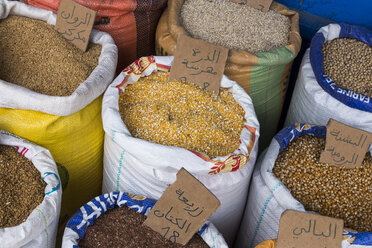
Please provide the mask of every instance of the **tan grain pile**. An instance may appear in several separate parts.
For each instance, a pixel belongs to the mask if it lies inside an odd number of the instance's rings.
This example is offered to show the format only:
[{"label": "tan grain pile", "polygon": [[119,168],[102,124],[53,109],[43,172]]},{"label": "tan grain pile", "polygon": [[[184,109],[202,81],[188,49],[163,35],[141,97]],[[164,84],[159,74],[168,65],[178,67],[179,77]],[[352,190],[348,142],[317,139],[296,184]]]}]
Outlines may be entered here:
[{"label": "tan grain pile", "polygon": [[192,37],[235,50],[245,50],[251,53],[266,52],[278,47],[288,45],[289,41],[290,23],[289,18],[274,11],[270,10],[266,13],[246,5],[242,5],[226,0],[185,0],[181,10],[181,17],[182,23],[185,29]]},{"label": "tan grain pile", "polygon": [[44,191],[47,184],[42,180],[40,172],[35,168],[31,161],[17,152],[15,148],[10,146],[0,145],[0,229],[2,228],[16,226],[24,222],[30,214],[44,199]]},{"label": "tan grain pile", "polygon": [[101,52],[101,46],[96,44],[89,43],[87,52],[83,52],[65,39],[58,32],[54,30],[54,26],[42,21],[19,16],[10,16],[0,22],[0,79],[22,86],[43,94],[55,96],[64,96],[71,95],[80,84],[86,80],[93,70],[98,64],[98,59]]},{"label": "tan grain pile", "polygon": [[324,68],[325,74],[329,76],[339,87],[352,90],[357,93],[363,94],[372,98],[372,47],[365,43],[356,39],[344,38],[338,38],[327,42],[323,45],[322,52],[324,56]]}]

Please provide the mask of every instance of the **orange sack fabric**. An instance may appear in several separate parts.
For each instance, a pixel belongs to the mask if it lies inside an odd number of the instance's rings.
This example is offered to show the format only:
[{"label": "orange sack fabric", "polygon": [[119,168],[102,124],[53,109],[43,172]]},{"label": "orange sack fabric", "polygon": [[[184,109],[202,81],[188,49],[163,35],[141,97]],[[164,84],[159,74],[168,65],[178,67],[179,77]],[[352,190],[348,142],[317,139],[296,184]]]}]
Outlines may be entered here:
[{"label": "orange sack fabric", "polygon": [[[155,33],[158,21],[167,3],[167,0],[74,0],[75,2],[94,10],[97,12],[94,28],[108,33],[112,36],[118,48],[118,60],[117,71],[118,73],[138,58],[151,55],[155,55]],[[56,13],[61,0],[21,0],[23,2],[36,7],[51,10]]]}]

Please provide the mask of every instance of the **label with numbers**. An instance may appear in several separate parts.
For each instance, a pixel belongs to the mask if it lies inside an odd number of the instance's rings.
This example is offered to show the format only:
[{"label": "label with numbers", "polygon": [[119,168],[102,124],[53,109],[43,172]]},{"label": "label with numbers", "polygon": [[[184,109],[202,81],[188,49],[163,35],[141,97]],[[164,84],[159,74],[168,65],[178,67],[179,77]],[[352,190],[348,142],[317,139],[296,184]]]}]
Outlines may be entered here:
[{"label": "label with numbers", "polygon": [[372,133],[367,132],[362,130],[351,127],[336,121],[332,119],[330,119],[327,125],[326,143],[325,150],[321,154],[320,158],[320,162],[324,163],[328,163],[332,164],[336,166],[342,166],[346,168],[353,168],[360,167],[368,149],[372,141]]},{"label": "label with numbers", "polygon": [[72,43],[77,47],[85,52],[89,41],[90,34],[95,20],[96,11],[90,9],[78,4],[71,0],[62,0],[60,4],[58,9],[55,30],[59,32],[62,36]]},{"label": "label with numbers", "polygon": [[264,12],[268,12],[269,9],[272,3],[272,0],[230,0],[230,1],[243,5],[247,5],[254,8],[258,9]]},{"label": "label with numbers", "polygon": [[185,35],[179,35],[173,62],[170,72],[169,81],[174,80],[175,79],[193,83],[205,89],[213,92],[217,94],[219,93],[220,83],[228,54],[228,49],[223,47],[211,44],[201,40],[191,38]]},{"label": "label with numbers", "polygon": [[281,216],[279,226],[278,238],[276,248],[312,248],[316,247],[323,248],[341,248],[344,220],[333,218],[320,215],[301,212],[293,210],[286,210]]},{"label": "label with numbers", "polygon": [[143,223],[155,231],[159,233],[165,238],[171,241],[184,245],[186,245],[192,237],[202,226],[209,217],[217,210],[220,205],[219,200],[199,181],[183,168],[178,171],[176,182],[169,186],[167,188],[161,197],[154,206]]}]

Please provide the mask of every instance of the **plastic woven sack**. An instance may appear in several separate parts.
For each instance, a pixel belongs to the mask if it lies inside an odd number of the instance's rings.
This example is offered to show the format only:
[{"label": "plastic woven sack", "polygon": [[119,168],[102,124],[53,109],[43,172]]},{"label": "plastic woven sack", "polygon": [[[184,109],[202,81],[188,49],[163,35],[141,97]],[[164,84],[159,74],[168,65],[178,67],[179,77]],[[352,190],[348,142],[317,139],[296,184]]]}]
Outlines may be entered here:
[{"label": "plastic woven sack", "polygon": [[[273,2],[270,8],[290,18],[291,28],[289,39],[289,45],[277,48],[267,52],[262,52],[254,54],[244,51],[230,50],[227,59],[224,74],[230,79],[238,83],[249,94],[252,99],[254,106],[261,128],[260,149],[265,148],[269,145],[272,138],[276,132],[286,93],[291,69],[293,60],[297,55],[301,46],[301,39],[298,26],[299,21],[299,17],[297,12],[290,10],[283,5]],[[168,0],[168,7],[160,18],[156,33],[156,55],[174,55],[178,34],[183,34],[188,35],[186,31],[180,24],[180,13],[184,0]]]},{"label": "plastic woven sack", "polygon": [[357,128],[367,131],[372,132],[372,102],[370,97],[341,88],[336,85],[331,78],[325,75],[323,67],[323,56],[321,51],[324,42],[338,38],[354,38],[364,42],[371,46],[372,44],[372,32],[364,28],[345,24],[330,24],[320,29],[313,39],[310,48],[306,52],[303,58],[287,117],[286,122],[286,126],[298,122],[310,123],[320,125],[326,125],[330,117],[338,121]]},{"label": "plastic woven sack", "polygon": [[[92,9],[97,12],[94,28],[108,33],[112,36],[118,48],[119,53],[118,64],[118,70],[120,70],[128,65],[138,58],[155,54],[155,32],[158,21],[166,5],[166,0],[149,1],[147,0],[90,0],[75,0],[75,2]],[[61,0],[20,0],[33,6],[50,10],[57,12]]]},{"label": "plastic woven sack", "polygon": [[27,141],[7,132],[0,130],[0,145],[7,145],[15,147],[17,151],[30,160],[41,175],[46,184],[45,191],[45,196],[41,204],[36,207],[27,218],[26,221],[17,226],[5,228],[0,228],[0,247],[9,248],[18,248],[16,247],[29,248],[54,247],[56,239],[58,221],[60,210],[62,190],[56,165],[49,151],[41,147]]},{"label": "plastic woven sack", "polygon": [[169,70],[173,60],[171,56],[163,57],[145,57],[138,60],[124,70],[109,87],[104,96],[102,110],[103,124],[105,132],[103,189],[104,193],[115,191],[132,192],[156,199],[160,198],[167,185],[173,183],[176,179],[176,174],[182,166],[205,185],[208,189],[212,191],[221,202],[220,208],[212,215],[211,220],[221,232],[228,243],[232,243],[240,221],[245,203],[250,179],[257,153],[257,142],[259,135],[259,126],[250,97],[245,92],[238,84],[223,76],[220,87],[228,88],[237,102],[245,109],[245,121],[240,140],[241,141],[239,149],[227,156],[211,159],[205,155],[177,147],[161,145],[132,137],[120,116],[118,106],[119,93],[129,84],[134,83],[140,78],[159,70]]},{"label": "plastic woven sack", "polygon": [[[62,183],[64,187],[63,192],[63,199],[61,211],[61,225],[65,224],[71,215],[83,204],[101,192],[103,149],[103,133],[101,114],[102,94],[114,77],[116,68],[117,56],[117,48],[109,34],[93,30],[89,41],[102,45],[102,49],[98,65],[87,79],[69,96],[51,96],[38,93],[17,85],[6,82],[0,79],[0,128],[33,142],[49,150],[59,166]],[[57,17],[50,11],[40,9],[18,2],[0,0],[0,19],[5,19],[9,15],[19,15],[42,20],[54,25]]]},{"label": "plastic woven sack", "polygon": [[[260,157],[257,162],[250,187],[249,195],[244,217],[242,221],[236,243],[236,247],[252,248],[265,240],[277,238],[279,227],[279,221],[282,213],[286,210],[290,209],[305,212],[304,206],[291,195],[289,190],[284,185],[272,172],[278,154],[286,148],[291,141],[296,139],[302,135],[310,135],[325,138],[326,132],[326,127],[297,123],[297,124],[286,127],[275,136],[269,147]],[[372,232],[362,232],[350,231],[345,229],[343,235],[342,248],[372,248]],[[368,151],[372,152],[371,145]]]},{"label": "plastic woven sack", "polygon": [[[370,243],[371,238],[371,234],[370,233],[360,232],[350,231],[345,229],[343,233],[343,239],[341,247],[344,248],[364,248],[371,247],[371,241]],[[276,239],[272,239],[264,241],[263,242],[259,244],[254,248],[275,248],[276,243]]]},{"label": "plastic woven sack", "polygon": [[[147,215],[156,202],[155,200],[141,196],[119,192],[109,192],[111,193],[104,194],[95,198],[80,208],[70,219],[66,226],[63,238],[62,248],[77,248],[79,240],[84,238],[85,233],[88,226],[93,225],[95,220],[109,209],[113,209],[115,206],[119,207],[126,206],[142,214]],[[222,236],[214,226],[213,224],[207,221],[198,232],[203,239],[210,247],[219,248],[228,248]]]}]

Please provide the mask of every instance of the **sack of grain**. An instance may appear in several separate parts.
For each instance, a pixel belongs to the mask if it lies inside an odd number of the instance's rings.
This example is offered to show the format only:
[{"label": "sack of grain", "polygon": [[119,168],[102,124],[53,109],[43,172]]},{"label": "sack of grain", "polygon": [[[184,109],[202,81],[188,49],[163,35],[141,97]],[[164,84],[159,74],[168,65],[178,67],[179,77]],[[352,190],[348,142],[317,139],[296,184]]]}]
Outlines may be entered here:
[{"label": "sack of grain", "polygon": [[[107,1],[97,0],[75,0],[75,2],[94,10],[97,12],[94,28],[108,33],[112,36],[118,48],[118,72],[130,64],[138,58],[155,54],[155,33],[158,21],[166,5],[167,0],[159,0],[155,1],[141,0],[132,1],[114,0]],[[60,4],[60,0],[20,0],[23,2],[36,7],[51,10],[56,13]]]},{"label": "sack of grain", "polygon": [[371,146],[360,168],[346,169],[319,162],[321,150],[324,150],[326,130],[325,126],[317,126],[298,123],[285,128],[276,135],[269,147],[258,159],[253,176],[244,217],[241,224],[236,244],[239,247],[252,248],[264,240],[277,238],[280,216],[286,210],[290,209],[300,211],[311,211],[327,216],[344,219],[346,228],[351,228],[359,232],[345,231],[343,235],[347,242],[343,241],[343,247],[372,247],[372,233],[371,210],[370,205],[372,198],[371,192],[366,185],[371,181],[372,169]]},{"label": "sack of grain", "polygon": [[[243,110],[245,120],[242,119],[242,132],[238,134],[236,144],[238,148],[225,156],[218,156],[213,159],[204,154],[177,147],[157,144],[133,137],[128,128],[121,119],[118,102],[120,93],[126,89],[128,85],[136,82],[143,77],[169,70],[174,57],[164,57],[147,57],[139,59],[121,73],[108,88],[104,96],[102,111],[103,124],[105,132],[104,163],[103,192],[119,191],[132,192],[156,199],[160,197],[167,186],[175,181],[178,170],[183,167],[191,173],[216,195],[221,202],[221,206],[211,218],[211,220],[221,232],[228,243],[232,243],[241,218],[247,194],[249,182],[257,154],[257,142],[259,135],[259,126],[250,97],[244,91],[239,85],[223,76],[220,87],[228,89],[228,94],[239,108]],[[214,138],[218,139],[220,134],[213,135],[209,138],[202,138],[205,134],[195,133],[201,135],[200,140],[212,146]],[[172,127],[163,127],[158,129],[164,133],[161,137],[168,137],[167,133],[172,131]],[[181,95],[176,95],[174,102],[181,102]],[[202,100],[193,95],[196,103]],[[186,133],[186,139],[193,138]],[[146,89],[149,94],[154,91]],[[227,123],[232,119],[226,119]],[[183,114],[187,117],[190,114]],[[191,120],[188,126],[192,125]],[[147,116],[151,118],[153,114]]]},{"label": "sack of grain", "polygon": [[[84,203],[101,192],[103,149],[103,133],[101,114],[102,94],[115,75],[117,56],[117,49],[110,35],[99,31],[93,30],[89,40],[95,45],[90,44],[87,52],[83,53],[56,33],[51,25],[44,23],[55,24],[56,16],[50,11],[40,9],[17,2],[0,0],[0,26],[1,30],[0,43],[1,56],[0,81],[0,128],[33,142],[49,150],[59,166],[61,178],[64,187],[61,214],[61,224],[64,225],[72,214]],[[93,53],[98,54],[94,62],[99,65],[91,67],[84,59]],[[71,94],[60,96],[55,96],[49,94],[67,93],[65,90],[71,90]],[[84,78],[80,83],[73,77]],[[48,76],[50,81],[40,79]],[[71,85],[75,85],[76,89],[71,89]],[[3,79],[10,76],[8,80]],[[37,93],[43,91],[48,93]]]},{"label": "sack of grain", "polygon": [[[371,74],[372,60],[372,32],[361,27],[344,24],[331,24],[320,29],[313,39],[310,47],[305,54],[301,66],[286,120],[286,125],[298,122],[311,123],[319,125],[326,125],[330,118],[362,130],[372,132],[372,78]],[[333,48],[327,50],[322,52],[323,47],[327,49],[325,43],[330,45],[333,43]],[[323,52],[327,52],[327,56],[323,57]]]},{"label": "sack of grain", "polygon": [[[257,44],[264,39],[262,36],[266,37],[267,46],[270,46],[278,38],[272,37],[272,31],[262,32],[263,26],[276,28],[278,26],[264,20],[270,20],[274,21],[274,16],[269,19],[268,15],[274,15],[273,13],[277,12],[289,18],[290,31],[288,35],[289,39],[287,45],[281,46],[265,52],[257,52],[251,53],[244,50],[240,50],[230,49],[225,68],[224,74],[230,79],[237,82],[248,93],[252,99],[254,106],[260,125],[261,132],[260,143],[260,149],[267,147],[276,132],[285,97],[291,69],[292,62],[299,52],[301,44],[301,39],[298,27],[299,17],[297,12],[293,11],[278,3],[273,2],[270,8],[275,11],[264,14],[260,11],[254,9],[249,11],[238,12],[242,7],[226,0],[216,0],[212,1],[200,1],[204,5],[212,5],[216,7],[220,6],[221,11],[230,11],[230,14],[219,15],[214,11],[212,15],[210,9],[200,12],[200,18],[194,18],[195,24],[200,23],[203,15],[203,23],[208,21],[209,16],[211,26],[213,22],[216,29],[208,28],[202,29],[214,33],[215,38],[228,36],[242,44],[246,39],[249,44],[253,43]],[[181,24],[181,10],[185,0],[172,0],[168,2],[168,7],[160,18],[156,33],[156,55],[173,55],[175,50],[178,34],[184,34],[189,35],[185,29]],[[243,38],[234,36],[232,30],[237,30],[238,34],[243,35],[242,29],[232,24],[228,26],[226,24],[218,26],[222,19],[226,19],[239,24],[245,29],[250,28],[259,28],[258,34],[250,35],[256,39],[256,43],[252,41],[249,34]],[[261,25],[249,25],[255,21],[251,20],[253,15],[261,18]],[[233,20],[233,12],[236,19],[237,20]],[[211,39],[210,42],[216,41]]]},{"label": "sack of grain", "polygon": [[256,246],[254,247],[257,248],[275,248],[276,242],[276,240],[270,239],[268,240],[266,240],[262,242]]},{"label": "sack of grain", "polygon": [[[154,242],[164,242],[158,233],[159,237],[153,238],[156,234],[149,228],[141,225],[144,219],[141,215],[147,215],[157,201],[141,196],[119,192],[112,192],[96,197],[92,200],[80,208],[72,217],[66,226],[63,238],[62,248],[72,248],[78,245],[82,247],[89,244],[89,247],[99,247],[95,244],[103,243],[113,245],[118,248],[123,240],[128,240],[125,247],[150,247],[148,244],[151,242],[151,247],[163,247],[166,245],[155,244]],[[218,231],[213,224],[207,221],[199,231],[193,238],[186,247],[205,247],[196,245],[202,243],[208,247],[222,248],[228,248],[222,236]],[[166,241],[167,247],[173,247],[172,243]],[[200,235],[202,240],[195,237]],[[118,224],[121,227],[115,230]],[[116,222],[109,221],[114,218]],[[123,214],[119,215],[121,210]]]},{"label": "sack of grain", "polygon": [[[340,248],[368,248],[372,247],[372,235],[371,233],[361,232],[357,232],[345,229],[344,230],[343,235],[343,239]],[[276,239],[270,239],[264,241],[256,246],[255,248],[275,248],[276,243]]]},{"label": "sack of grain", "polygon": [[61,202],[62,190],[56,165],[49,151],[43,148],[7,132],[0,130],[0,143],[1,147],[0,156],[0,234],[0,246],[9,248],[18,247],[29,248],[54,247],[55,245],[60,208]]}]

